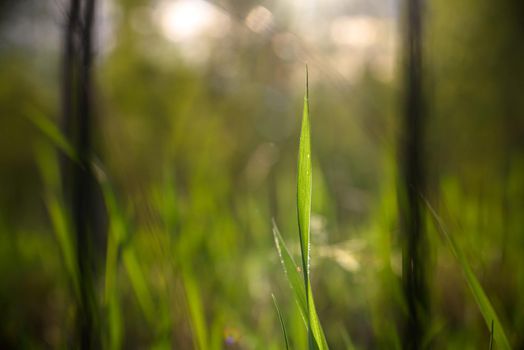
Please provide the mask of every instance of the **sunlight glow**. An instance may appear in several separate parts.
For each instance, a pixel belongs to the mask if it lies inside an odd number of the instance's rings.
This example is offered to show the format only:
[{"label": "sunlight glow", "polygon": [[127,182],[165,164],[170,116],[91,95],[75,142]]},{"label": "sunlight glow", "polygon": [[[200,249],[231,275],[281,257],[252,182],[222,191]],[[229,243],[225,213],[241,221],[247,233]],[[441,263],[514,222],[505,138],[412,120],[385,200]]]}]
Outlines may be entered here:
[{"label": "sunlight glow", "polygon": [[170,40],[175,42],[188,41],[200,36],[210,36],[215,37],[225,35],[229,29],[229,17],[214,6],[203,0],[178,0],[176,1],[167,1],[161,4],[157,10],[157,16],[163,34]]},{"label": "sunlight glow", "polygon": [[373,46],[379,40],[383,26],[383,22],[373,17],[363,16],[343,16],[334,20],[331,25],[330,32],[333,42],[339,45],[346,45],[358,48],[364,48]]}]

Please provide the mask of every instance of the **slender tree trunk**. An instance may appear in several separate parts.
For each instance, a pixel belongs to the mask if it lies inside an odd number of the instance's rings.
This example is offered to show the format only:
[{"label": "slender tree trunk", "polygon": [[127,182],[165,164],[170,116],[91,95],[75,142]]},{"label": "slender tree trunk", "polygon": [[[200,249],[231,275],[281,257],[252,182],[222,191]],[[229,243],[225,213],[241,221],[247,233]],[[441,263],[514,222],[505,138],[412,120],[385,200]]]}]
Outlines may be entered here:
[{"label": "slender tree trunk", "polygon": [[422,37],[421,0],[407,0],[406,7],[406,15],[407,25],[405,31],[405,47],[406,51],[405,62],[405,89],[404,132],[401,149],[402,155],[402,184],[399,192],[401,220],[404,236],[403,259],[403,285],[407,308],[407,315],[404,327],[403,349],[420,349],[425,332],[425,321],[428,315],[427,287],[425,263],[427,258],[426,254],[427,250],[420,196],[424,191],[425,179],[422,161],[424,132],[423,124],[424,120],[424,112],[422,74]]},{"label": "slender tree trunk", "polygon": [[62,102],[63,124],[64,132],[72,142],[78,154],[79,162],[75,163],[70,160],[63,160],[62,172],[66,198],[66,202],[71,209],[72,227],[76,236],[76,249],[80,288],[77,303],[78,346],[82,349],[90,349],[95,348],[97,343],[96,328],[96,309],[94,287],[94,275],[93,242],[92,238],[94,221],[93,190],[93,180],[90,160],[91,152],[91,142],[92,98],[91,94],[92,38],[95,0],[70,0],[70,4],[64,38]]}]

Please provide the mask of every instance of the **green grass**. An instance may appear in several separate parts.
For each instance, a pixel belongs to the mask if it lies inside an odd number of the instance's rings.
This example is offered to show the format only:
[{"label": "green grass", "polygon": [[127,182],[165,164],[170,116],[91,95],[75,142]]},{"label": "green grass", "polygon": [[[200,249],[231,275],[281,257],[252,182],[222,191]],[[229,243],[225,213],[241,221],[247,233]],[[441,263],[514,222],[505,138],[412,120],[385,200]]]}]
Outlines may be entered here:
[{"label": "green grass", "polygon": [[[311,213],[312,179],[311,146],[308,85],[308,72],[306,66],[306,79],[302,119],[302,124],[300,136],[297,172],[297,206],[298,222],[301,253],[301,269],[296,265],[283,240],[275,224],[273,231],[278,252],[281,258],[282,263],[289,281],[295,293],[295,298],[299,306],[306,323],[308,334],[308,343],[309,349],[317,349],[321,350],[328,349],[327,342],[317,314],[311,285],[310,274],[310,229]],[[300,280],[299,271],[302,271],[302,280]]]},{"label": "green grass", "polygon": [[67,275],[70,281],[75,297],[80,298],[80,285],[76,254],[76,240],[72,233],[71,226],[68,213],[63,203],[63,198],[61,186],[58,180],[59,167],[58,160],[54,151],[49,145],[43,143],[37,148],[36,157],[37,163],[39,167],[41,176],[45,187],[44,200],[46,207],[52,226],[62,257]]},{"label": "green grass", "polygon": [[288,338],[287,331],[284,320],[277,302],[276,298],[273,293],[271,296],[272,296],[273,301],[278,317],[281,326],[283,337],[285,342],[285,346],[286,350],[289,350],[290,347]]},{"label": "green grass", "polygon": [[[193,173],[187,173],[187,188],[175,193],[175,181],[167,181],[154,188],[158,196],[140,198],[158,205],[152,219],[137,218],[137,213],[127,209],[139,201],[118,196],[101,162],[92,161],[102,193],[109,222],[105,264],[98,287],[103,324],[103,347],[109,349],[119,349],[129,345],[138,329],[144,333],[138,336],[145,344],[154,344],[161,348],[192,346],[199,349],[219,349],[224,347],[224,329],[232,329],[232,339],[245,348],[291,348],[328,349],[326,336],[318,315],[311,281],[311,254],[315,247],[311,241],[312,194],[313,188],[311,126],[309,107],[307,71],[299,142],[296,181],[296,203],[300,257],[293,255],[273,221],[273,238],[296,307],[273,301],[281,332],[276,332],[274,312],[250,294],[238,288],[238,271],[244,272],[236,264],[242,254],[252,254],[251,249],[266,253],[263,239],[254,243],[243,237],[244,231],[263,232],[268,224],[266,203],[253,196],[249,198],[251,209],[244,206],[245,198],[238,195],[239,213],[233,213],[223,207],[223,198],[231,194],[222,182],[210,183],[208,173],[219,168],[216,163],[208,164],[209,153],[202,152]],[[400,333],[397,329],[394,311],[386,310],[390,304],[401,303],[397,285],[399,281],[393,269],[395,259],[396,191],[386,191],[381,196],[381,210],[371,216],[370,223],[376,242],[362,265],[370,271],[379,265],[371,283],[379,291],[369,301],[374,320],[376,344],[387,344],[387,348],[400,347]],[[28,118],[55,148],[44,142],[38,143],[36,157],[44,188],[43,198],[63,263],[63,269],[68,278],[72,295],[79,295],[78,271],[74,238],[64,204],[56,149],[74,160],[76,156],[74,149],[51,121],[36,113]],[[428,203],[428,208],[447,246],[454,256],[490,333],[489,348],[511,349],[507,334],[511,334],[511,327],[504,328],[486,292],[475,275],[460,246],[448,232],[441,219]],[[359,338],[351,339],[353,323],[333,321],[328,312],[324,320],[332,348],[358,348]],[[267,255],[251,264],[249,277],[261,286],[273,271],[267,271]],[[440,320],[443,326],[435,330],[432,339],[442,339],[446,333],[445,321]],[[291,176],[283,186],[290,189],[283,194],[292,201]],[[238,305],[253,305],[255,317]],[[290,228],[290,219],[280,218],[281,227]],[[462,340],[450,340],[450,348],[459,347]],[[324,266],[319,266],[324,276],[333,276]],[[333,300],[333,306],[343,305],[341,301]],[[390,173],[395,173],[395,165],[392,161]],[[130,311],[130,305],[136,306],[137,311]],[[372,241],[373,236],[365,236],[365,240]],[[163,249],[169,251],[165,255],[159,254]],[[333,292],[328,285],[325,293]],[[166,289],[158,280],[170,286]],[[348,320],[356,324],[361,320]],[[246,319],[252,323],[241,324]],[[267,275],[258,277],[261,271]]]},{"label": "green grass", "polygon": [[427,200],[425,200],[426,205],[438,231],[441,234],[456,260],[460,268],[468,286],[483,317],[487,328],[499,349],[509,350],[511,347],[498,316],[487,295],[474,273],[464,253],[453,237],[446,228],[443,221]]},{"label": "green grass", "polygon": [[[119,205],[113,188],[101,163],[93,156],[91,162],[98,182],[102,191],[105,207],[109,220],[105,266],[104,290],[101,302],[106,314],[104,344],[108,349],[120,349],[123,343],[124,331],[118,281],[118,271],[120,263],[124,266],[138,302],[149,325],[154,329],[158,322],[157,310],[142,265],[139,261],[133,244],[129,244],[133,237],[130,233],[130,226],[126,219],[123,211]],[[63,258],[65,266],[75,294],[79,299],[80,291],[78,267],[76,263],[76,243],[72,233],[67,213],[62,202],[62,191],[59,179],[58,160],[56,155],[50,147],[43,143],[37,149],[37,159],[46,190],[45,199],[48,211]],[[78,160],[74,148],[55,125],[44,116],[34,113],[28,118],[48,139],[59,150],[74,161]]]},{"label": "green grass", "polygon": [[78,162],[79,160],[78,153],[70,142],[66,138],[51,120],[37,110],[33,108],[28,108],[28,111],[23,115],[38,129],[61,151],[71,159]]},{"label": "green grass", "polygon": [[186,270],[183,274],[184,285],[189,309],[192,333],[196,349],[204,350],[209,349],[208,344],[208,337],[204,311],[204,309],[198,287],[192,273]]}]

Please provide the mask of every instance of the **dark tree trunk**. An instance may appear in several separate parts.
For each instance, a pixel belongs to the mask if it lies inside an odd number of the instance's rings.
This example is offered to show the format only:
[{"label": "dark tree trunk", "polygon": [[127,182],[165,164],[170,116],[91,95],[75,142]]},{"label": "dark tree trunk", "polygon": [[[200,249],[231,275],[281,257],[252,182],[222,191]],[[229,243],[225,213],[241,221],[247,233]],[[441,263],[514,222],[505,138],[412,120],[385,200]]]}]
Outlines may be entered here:
[{"label": "dark tree trunk", "polygon": [[405,88],[404,133],[401,146],[402,168],[401,178],[403,182],[400,187],[399,195],[402,229],[404,235],[403,258],[403,285],[407,308],[407,316],[404,326],[403,349],[420,349],[425,332],[425,325],[428,313],[426,270],[427,249],[420,195],[424,192],[425,179],[422,161],[423,156],[424,124],[424,102],[422,76],[422,35],[421,0],[407,0],[406,13],[407,25],[405,31]]},{"label": "dark tree trunk", "polygon": [[92,38],[95,0],[71,0],[64,36],[62,103],[63,123],[64,132],[72,142],[78,154],[78,162],[63,160],[62,164],[63,182],[65,190],[66,202],[71,209],[72,227],[76,236],[76,242],[79,288],[77,316],[78,336],[77,345],[82,349],[90,349],[95,348],[97,343],[96,320],[96,308],[94,288],[93,231],[94,218],[93,191],[93,178],[90,160],[91,152],[92,95],[91,91],[92,45]]}]

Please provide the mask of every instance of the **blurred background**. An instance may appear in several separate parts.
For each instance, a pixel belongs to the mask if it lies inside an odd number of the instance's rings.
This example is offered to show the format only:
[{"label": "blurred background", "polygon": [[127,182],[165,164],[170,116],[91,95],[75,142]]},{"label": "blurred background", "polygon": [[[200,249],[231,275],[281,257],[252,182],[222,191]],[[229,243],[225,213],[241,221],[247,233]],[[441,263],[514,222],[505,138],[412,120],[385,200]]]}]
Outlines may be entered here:
[{"label": "blurred background", "polygon": [[[398,196],[402,175],[405,86],[405,4],[397,0],[217,0],[97,0],[93,24],[90,113],[90,151],[93,157],[92,212],[80,214],[96,218],[88,231],[89,285],[85,285],[74,228],[75,210],[68,199],[68,173],[62,164],[75,157],[74,135],[64,131],[64,55],[70,0],[1,0],[0,13],[0,348],[73,348],[79,343],[78,314],[89,310],[97,344],[103,348],[246,349],[280,349],[285,348],[271,293],[277,297],[294,349],[307,349],[307,334],[275,249],[271,226],[274,219],[293,253],[300,254],[296,211],[296,166],[306,62],[308,66],[313,155],[312,278],[318,313],[331,348],[402,349],[406,303],[402,287],[402,230]],[[524,2],[517,0],[425,1],[422,12],[422,86],[424,105],[420,131],[420,160],[426,195],[463,251],[498,315],[512,346],[524,348],[524,85]],[[429,219],[424,221],[427,248],[423,261],[427,281],[424,348],[488,349],[490,334],[454,256]],[[89,306],[79,306],[78,300],[91,300]]]}]

